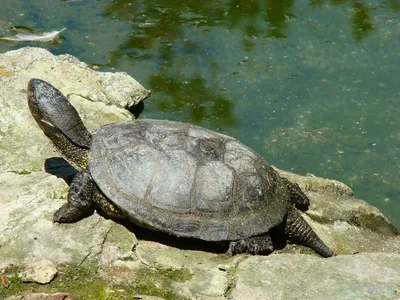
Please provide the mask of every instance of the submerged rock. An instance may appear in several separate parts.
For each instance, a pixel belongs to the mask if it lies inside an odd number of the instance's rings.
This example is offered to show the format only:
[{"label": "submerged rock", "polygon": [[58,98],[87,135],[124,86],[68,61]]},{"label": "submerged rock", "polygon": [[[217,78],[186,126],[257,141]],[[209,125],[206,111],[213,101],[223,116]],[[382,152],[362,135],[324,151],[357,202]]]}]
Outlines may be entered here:
[{"label": "submerged rock", "polygon": [[[12,276],[13,267],[23,269],[25,264],[49,259],[63,270],[48,286],[28,287],[36,291],[67,286],[71,296],[84,299],[102,299],[139,295],[157,296],[166,299],[307,299],[340,299],[360,293],[373,292],[381,298],[400,294],[399,264],[400,258],[400,238],[396,229],[379,210],[363,201],[354,198],[352,190],[342,183],[313,176],[301,176],[277,170],[292,181],[297,182],[311,199],[311,207],[303,216],[318,234],[339,256],[327,259],[322,258],[303,246],[289,245],[269,256],[238,255],[231,257],[203,244],[149,232],[123,222],[119,224],[96,213],[77,223],[56,225],[52,221],[53,214],[66,200],[68,183],[75,171],[52,151],[52,146],[29,114],[26,102],[26,84],[32,76],[49,81],[69,97],[89,128],[93,129],[103,124],[131,119],[131,114],[123,108],[144,99],[149,93],[128,75],[96,72],[70,55],[54,56],[46,50],[35,48],[24,48],[0,55],[0,180],[0,271]],[[24,285],[11,276],[8,289],[0,288],[0,299],[23,294]],[[96,290],[96,294],[90,294],[89,290]]]}]

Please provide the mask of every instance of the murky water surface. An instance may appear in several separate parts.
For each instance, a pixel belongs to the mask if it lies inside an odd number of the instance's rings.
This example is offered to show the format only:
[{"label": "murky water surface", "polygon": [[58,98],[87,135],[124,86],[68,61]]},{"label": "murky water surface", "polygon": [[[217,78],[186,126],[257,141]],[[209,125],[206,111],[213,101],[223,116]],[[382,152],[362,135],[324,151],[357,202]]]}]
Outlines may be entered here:
[{"label": "murky water surface", "polygon": [[400,228],[400,26],[400,1],[292,0],[240,1],[196,0],[186,1],[148,0],[144,1],[42,0],[33,1],[15,0],[3,0],[0,15],[0,35],[5,36],[14,34],[14,28],[38,31],[49,31],[67,28],[58,44],[16,43],[0,41],[0,53],[29,45],[45,47],[55,54],[69,53],[88,63],[100,66],[101,70],[125,71],[154,92],[146,104],[142,118],[161,118],[189,122],[232,135],[257,151],[271,163],[281,168],[302,174],[309,173],[342,181],[352,187],[356,196],[378,207]]}]

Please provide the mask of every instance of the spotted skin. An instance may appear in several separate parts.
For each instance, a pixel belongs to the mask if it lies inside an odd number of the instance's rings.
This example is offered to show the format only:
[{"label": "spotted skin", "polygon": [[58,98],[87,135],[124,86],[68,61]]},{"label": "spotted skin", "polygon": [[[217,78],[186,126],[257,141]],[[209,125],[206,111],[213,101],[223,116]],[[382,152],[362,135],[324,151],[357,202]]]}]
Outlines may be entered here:
[{"label": "spotted skin", "polygon": [[81,171],[86,170],[88,166],[88,156],[89,150],[75,144],[69,140],[60,130],[53,129],[52,134],[50,139],[54,145],[54,149],[72,165],[76,170]]},{"label": "spotted skin", "polygon": [[301,189],[297,183],[293,183],[288,180],[287,178],[283,177],[283,179],[287,186],[290,194],[289,202],[293,205],[298,209],[304,212],[308,210],[310,204],[310,200],[309,199]]},{"label": "spotted skin", "polygon": [[107,215],[115,218],[122,219],[127,218],[127,214],[122,210],[116,206],[109,200],[105,197],[103,193],[96,187],[96,191],[93,196],[93,200]]}]

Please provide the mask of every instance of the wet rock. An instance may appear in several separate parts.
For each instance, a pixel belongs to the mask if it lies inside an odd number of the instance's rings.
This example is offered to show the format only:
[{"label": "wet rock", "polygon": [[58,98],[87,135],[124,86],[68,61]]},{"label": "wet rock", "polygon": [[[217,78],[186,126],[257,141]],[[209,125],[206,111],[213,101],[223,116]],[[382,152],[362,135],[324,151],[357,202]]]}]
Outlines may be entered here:
[{"label": "wet rock", "polygon": [[57,274],[57,270],[55,266],[51,261],[47,260],[43,260],[37,262],[31,263],[26,266],[26,270],[19,275],[23,282],[34,282],[42,284],[46,284],[51,282]]}]

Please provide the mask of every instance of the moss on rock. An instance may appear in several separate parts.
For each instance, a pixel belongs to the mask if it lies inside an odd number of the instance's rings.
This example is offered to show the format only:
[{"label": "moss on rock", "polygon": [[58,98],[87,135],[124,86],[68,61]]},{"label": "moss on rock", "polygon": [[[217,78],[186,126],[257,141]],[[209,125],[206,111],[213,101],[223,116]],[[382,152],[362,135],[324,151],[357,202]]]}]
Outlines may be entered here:
[{"label": "moss on rock", "polygon": [[64,265],[58,267],[58,275],[51,283],[44,285],[23,282],[17,275],[25,269],[20,266],[10,266],[3,271],[9,279],[9,288],[0,287],[0,299],[5,299],[12,296],[23,295],[29,293],[45,293],[68,292],[72,294],[76,300],[104,300],[127,299],[132,299],[132,296],[138,294],[161,297],[167,300],[174,300],[185,299],[184,297],[175,293],[171,287],[171,283],[190,280],[192,275],[188,272],[184,270],[175,270],[167,269],[153,270],[147,269],[139,270],[135,280],[131,283],[111,280],[98,274],[98,265],[87,266]]}]

